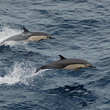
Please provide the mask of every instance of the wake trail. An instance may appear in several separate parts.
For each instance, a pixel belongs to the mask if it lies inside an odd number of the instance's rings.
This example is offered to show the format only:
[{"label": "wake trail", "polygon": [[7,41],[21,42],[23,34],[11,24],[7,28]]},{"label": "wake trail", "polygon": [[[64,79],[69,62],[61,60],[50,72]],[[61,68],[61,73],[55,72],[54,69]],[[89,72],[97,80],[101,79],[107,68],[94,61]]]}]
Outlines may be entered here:
[{"label": "wake trail", "polygon": [[[43,77],[42,73],[46,71],[47,70],[40,70],[39,72],[35,73],[35,71],[30,62],[26,63],[26,64],[22,62],[20,63],[16,62],[14,65],[13,70],[12,71],[8,71],[10,72],[3,77],[0,77],[0,85],[5,84],[9,85],[13,85],[17,83],[22,83],[26,85],[29,85],[30,82],[31,84],[33,80],[36,76],[40,76]],[[29,64],[31,65],[28,65]]]},{"label": "wake trail", "polygon": [[20,30],[16,30],[15,28],[15,30],[10,28],[11,27],[3,27],[3,28],[0,33],[0,46],[4,44],[7,45],[14,45],[13,42],[5,42],[3,41],[13,36],[21,33],[21,31]]}]

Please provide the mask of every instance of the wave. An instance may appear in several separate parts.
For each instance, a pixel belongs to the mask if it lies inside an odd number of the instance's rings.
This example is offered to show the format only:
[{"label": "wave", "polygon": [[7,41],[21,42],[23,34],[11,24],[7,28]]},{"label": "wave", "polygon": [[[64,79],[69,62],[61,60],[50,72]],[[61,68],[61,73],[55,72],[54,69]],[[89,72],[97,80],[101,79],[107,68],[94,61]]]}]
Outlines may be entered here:
[{"label": "wave", "polygon": [[39,72],[35,73],[35,68],[33,68],[30,62],[27,62],[23,63],[25,62],[18,63],[20,62],[16,62],[15,64],[14,62],[14,66],[12,70],[6,70],[8,71],[8,75],[7,73],[4,77],[0,77],[0,85],[5,84],[9,85],[13,85],[17,83],[22,83],[26,85],[27,85],[31,84],[29,83],[32,82],[35,76],[40,75],[42,78],[42,74],[40,74],[44,72],[47,70],[40,70]]},{"label": "wave", "polygon": [[79,24],[92,26],[96,26],[101,24],[101,22],[97,20],[93,19],[85,19],[80,21],[79,20]]},{"label": "wave", "polygon": [[[13,29],[9,27],[3,27],[0,33],[0,43],[1,43],[5,40],[10,37],[21,33],[21,30]],[[9,45],[11,46],[15,45],[15,42],[11,41],[9,42],[5,42],[4,46],[5,44],[6,46]]]}]

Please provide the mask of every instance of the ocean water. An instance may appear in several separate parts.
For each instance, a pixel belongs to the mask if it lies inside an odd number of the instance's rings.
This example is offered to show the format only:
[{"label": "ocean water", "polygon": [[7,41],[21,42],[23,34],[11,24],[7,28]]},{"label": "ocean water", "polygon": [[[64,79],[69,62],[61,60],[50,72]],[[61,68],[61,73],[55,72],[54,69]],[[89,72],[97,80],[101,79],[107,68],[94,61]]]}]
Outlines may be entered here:
[{"label": "ocean water", "polygon": [[[3,45],[0,46],[0,110],[110,110],[110,1],[108,0],[44,0],[18,0],[0,0],[0,42],[14,35],[22,33],[24,27],[31,31],[40,31],[48,33],[52,35],[56,39],[45,40],[39,43],[35,42],[15,42],[13,41],[7,42]],[[67,58],[80,58],[88,61],[98,68],[87,68],[74,72],[71,70],[57,70],[53,69],[49,70],[41,70],[35,74],[36,66],[42,66],[44,65],[60,59],[58,55],[62,55]]]}]

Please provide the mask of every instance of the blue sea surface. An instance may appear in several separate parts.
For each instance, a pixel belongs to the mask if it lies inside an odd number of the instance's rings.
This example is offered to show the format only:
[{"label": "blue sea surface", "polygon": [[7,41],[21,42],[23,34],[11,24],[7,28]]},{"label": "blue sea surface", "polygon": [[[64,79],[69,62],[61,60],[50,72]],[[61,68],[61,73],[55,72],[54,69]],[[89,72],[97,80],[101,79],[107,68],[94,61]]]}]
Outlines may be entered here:
[{"label": "blue sea surface", "polygon": [[[110,0],[38,0],[0,0],[0,42],[14,35],[22,33],[24,27],[31,31],[39,31],[48,33],[52,35],[55,39],[44,40],[39,43],[35,42],[21,42],[13,41],[7,42],[3,45],[0,46],[0,110],[110,110]],[[58,55],[62,55],[67,58],[80,58],[88,61],[92,64],[98,68],[88,68],[82,69],[74,73],[73,70],[61,70],[53,69],[41,70],[35,74],[36,66],[40,67],[47,64],[60,59]]]}]

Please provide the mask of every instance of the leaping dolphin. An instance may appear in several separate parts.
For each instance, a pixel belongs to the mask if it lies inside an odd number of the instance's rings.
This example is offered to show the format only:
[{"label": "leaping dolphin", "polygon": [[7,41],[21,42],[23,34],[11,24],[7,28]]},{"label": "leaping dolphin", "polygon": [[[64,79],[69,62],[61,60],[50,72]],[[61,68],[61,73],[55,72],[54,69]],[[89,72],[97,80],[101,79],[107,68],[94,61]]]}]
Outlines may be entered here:
[{"label": "leaping dolphin", "polygon": [[36,41],[40,42],[41,40],[48,39],[54,39],[54,37],[53,37],[49,34],[42,32],[31,32],[25,28],[23,28],[24,30],[24,32],[20,34],[13,36],[3,41],[1,44],[7,41]]},{"label": "leaping dolphin", "polygon": [[37,72],[42,69],[65,69],[69,70],[74,69],[74,71],[77,71],[81,69],[82,68],[90,67],[97,68],[94,66],[89,62],[85,60],[72,58],[68,59],[62,56],[63,55],[58,55],[60,56],[60,60],[54,62],[43,66],[39,68],[37,66],[36,69],[37,67],[36,72]]}]

